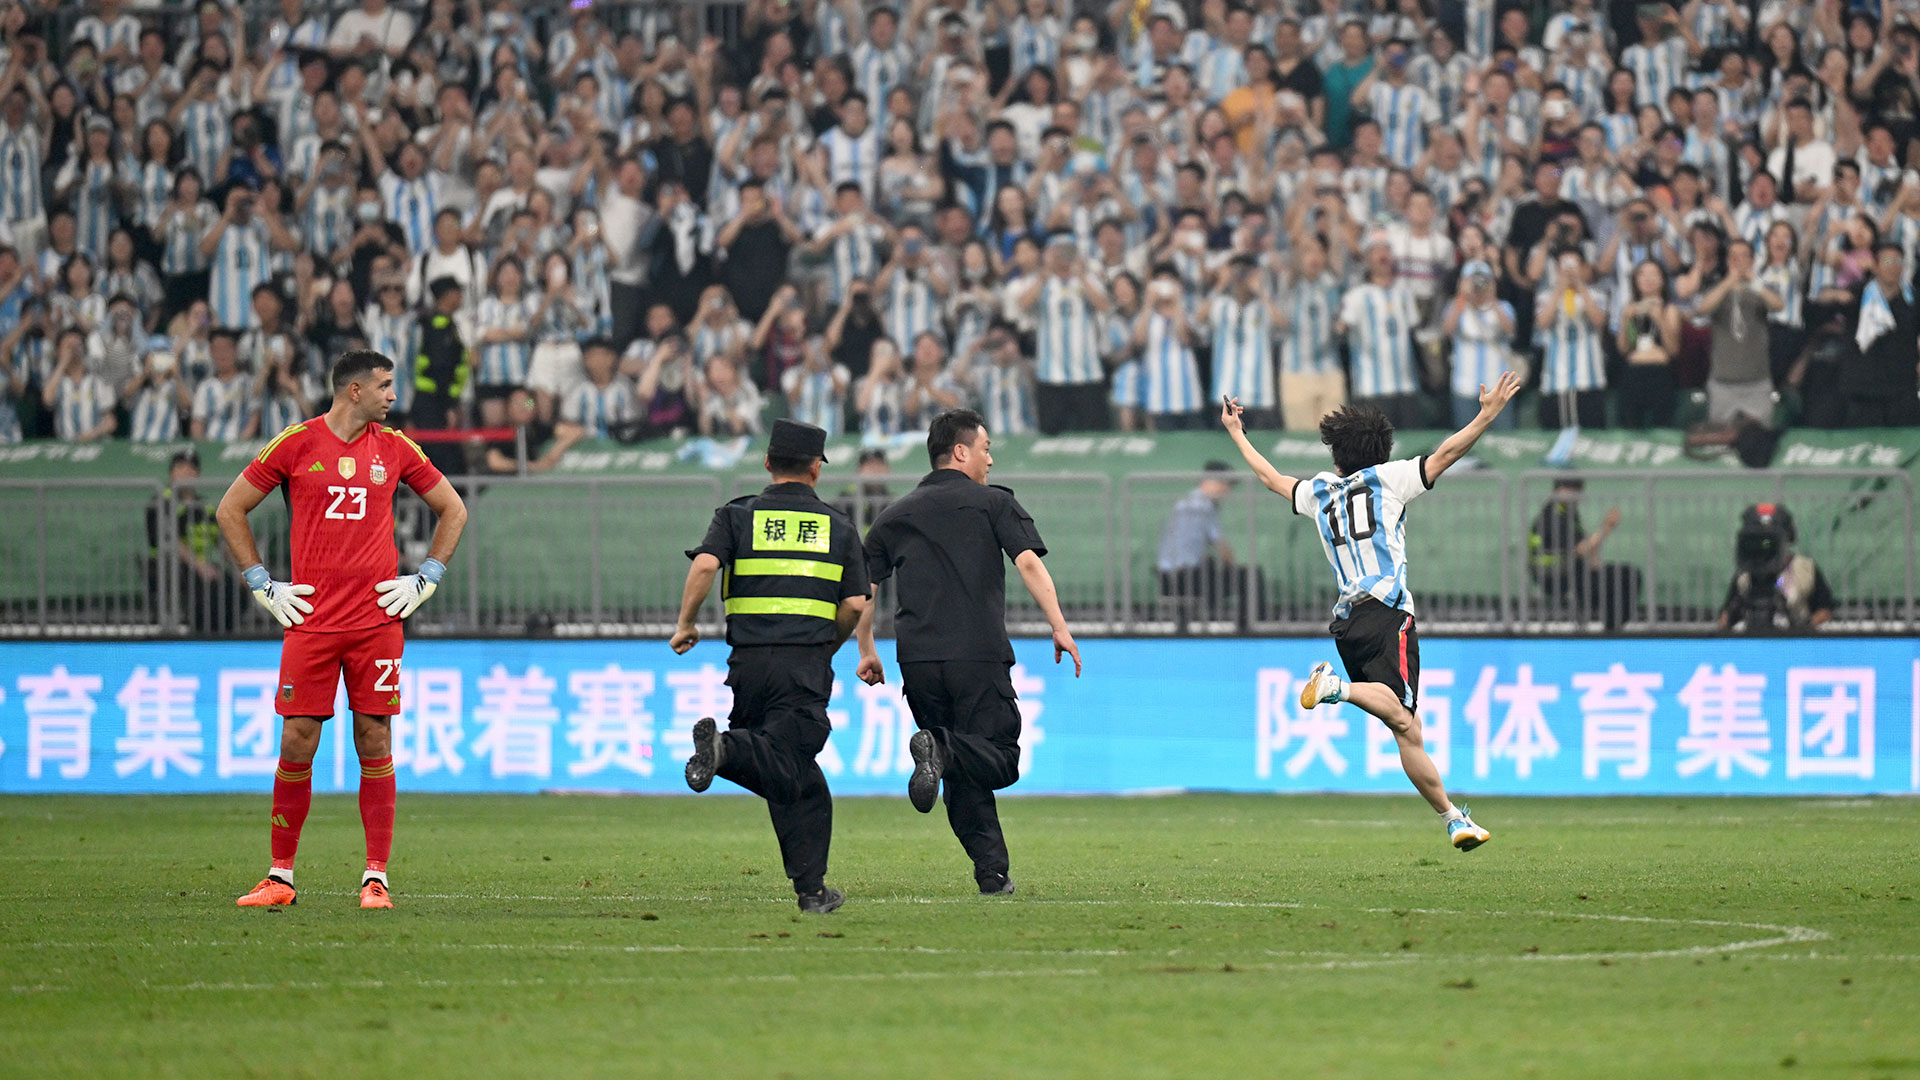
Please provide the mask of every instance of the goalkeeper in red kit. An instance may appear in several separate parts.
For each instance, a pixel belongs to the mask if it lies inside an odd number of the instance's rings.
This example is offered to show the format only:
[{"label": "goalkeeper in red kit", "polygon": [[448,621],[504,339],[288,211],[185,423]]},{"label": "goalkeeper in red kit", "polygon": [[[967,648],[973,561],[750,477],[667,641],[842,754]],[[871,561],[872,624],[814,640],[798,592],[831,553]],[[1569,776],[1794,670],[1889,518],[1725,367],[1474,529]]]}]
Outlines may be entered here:
[{"label": "goalkeeper in red kit", "polygon": [[[310,806],[312,763],[343,675],[361,773],[359,803],[366,839],[366,867],[361,884],[362,908],[391,908],[387,876],[397,795],[389,723],[402,707],[398,681],[404,642],[401,622],[434,593],[468,518],[460,496],[415,443],[384,423],[394,399],[394,361],[373,351],[355,350],[340,355],[331,372],[334,401],[325,415],[291,425],[265,446],[223,496],[215,517],[254,597],[285,627],[276,710],[284,719],[270,823],[271,865],[267,877],[237,903],[244,907],[294,904],[293,867],[299,836]],[[392,499],[402,482],[414,490],[438,517],[430,554],[413,575],[399,575]],[[291,581],[274,581],[262,564],[246,515],[276,489],[284,491],[291,518]]]}]

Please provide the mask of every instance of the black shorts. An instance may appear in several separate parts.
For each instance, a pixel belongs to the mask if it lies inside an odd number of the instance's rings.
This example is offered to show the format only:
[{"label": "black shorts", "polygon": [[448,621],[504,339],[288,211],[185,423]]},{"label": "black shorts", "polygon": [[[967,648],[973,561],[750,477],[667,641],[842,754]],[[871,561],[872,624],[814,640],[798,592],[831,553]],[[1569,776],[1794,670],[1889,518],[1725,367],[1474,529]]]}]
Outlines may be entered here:
[{"label": "black shorts", "polygon": [[1348,617],[1332,621],[1330,628],[1350,682],[1373,682],[1387,685],[1410,711],[1416,709],[1419,677],[1419,648],[1413,616],[1368,597],[1354,604]]}]

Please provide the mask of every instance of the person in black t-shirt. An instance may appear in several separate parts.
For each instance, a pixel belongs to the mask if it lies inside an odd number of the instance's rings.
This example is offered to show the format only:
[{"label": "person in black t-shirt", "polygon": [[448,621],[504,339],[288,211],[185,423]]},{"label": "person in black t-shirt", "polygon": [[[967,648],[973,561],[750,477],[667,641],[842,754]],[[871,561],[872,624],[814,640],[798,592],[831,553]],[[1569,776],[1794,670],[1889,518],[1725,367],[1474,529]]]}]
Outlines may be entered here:
[{"label": "person in black t-shirt", "polygon": [[[992,792],[1018,780],[1021,719],[1009,671],[1015,659],[1005,628],[1005,560],[1010,558],[1051,626],[1056,663],[1070,653],[1079,677],[1082,659],[1058,604],[1054,583],[1040,558],[1047,552],[1032,519],[1008,489],[985,484],[991,462],[989,433],[979,413],[962,409],[941,413],[930,425],[927,448],[933,469],[917,487],[880,512],[864,543],[872,582],[897,577],[896,647],[905,696],[919,729],[909,742],[914,765],[908,793],[916,811],[929,812],[943,779],[950,826],[973,862],[975,879],[982,895],[1012,894],[1008,854]],[[883,665],[874,649],[870,611],[859,627],[859,678],[872,685],[884,680]]]}]

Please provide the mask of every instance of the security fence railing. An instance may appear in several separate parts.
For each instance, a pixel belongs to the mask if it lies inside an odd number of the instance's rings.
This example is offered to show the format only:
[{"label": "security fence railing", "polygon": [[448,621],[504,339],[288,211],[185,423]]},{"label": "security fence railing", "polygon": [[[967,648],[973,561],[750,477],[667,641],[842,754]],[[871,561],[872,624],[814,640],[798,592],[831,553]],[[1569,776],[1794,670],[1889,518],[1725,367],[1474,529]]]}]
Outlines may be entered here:
[{"label": "security fence railing", "polygon": [[[1743,508],[1762,501],[1787,505],[1797,524],[1797,549],[1817,561],[1832,589],[1835,629],[1897,633],[1915,626],[1914,494],[1910,476],[1899,470],[1591,472],[1572,506],[1551,472],[1455,472],[1408,508],[1406,544],[1421,624],[1430,633],[1708,632],[1735,574],[1734,540]],[[1205,548],[1161,543],[1176,503],[1219,474],[1144,472],[1119,476],[1076,474],[995,475],[993,481],[1012,487],[1037,521],[1064,611],[1077,633],[1147,635],[1285,634],[1323,630],[1336,597],[1318,529],[1243,474],[1217,498],[1218,542]],[[471,515],[460,552],[434,600],[414,616],[410,632],[438,636],[665,636],[676,618],[688,558],[720,503],[758,488],[746,477],[544,477],[457,478]],[[201,481],[175,489],[135,480],[0,480],[0,637],[263,637],[279,630],[249,598],[219,540],[212,512],[226,483]],[[876,514],[918,482],[912,475],[828,479],[819,491],[865,530]],[[424,504],[403,490],[394,507],[402,567],[413,567],[427,554],[434,523]],[[270,497],[251,516],[263,559],[279,576],[290,569],[285,501]],[[1046,622],[1009,566],[1006,616],[1014,634],[1044,634]],[[1577,514],[1581,536],[1599,532],[1613,509],[1618,526],[1587,556],[1562,550],[1577,538],[1542,526],[1543,515]],[[891,588],[881,587],[879,632],[890,632]],[[718,635],[718,597],[703,610],[704,633]]]}]

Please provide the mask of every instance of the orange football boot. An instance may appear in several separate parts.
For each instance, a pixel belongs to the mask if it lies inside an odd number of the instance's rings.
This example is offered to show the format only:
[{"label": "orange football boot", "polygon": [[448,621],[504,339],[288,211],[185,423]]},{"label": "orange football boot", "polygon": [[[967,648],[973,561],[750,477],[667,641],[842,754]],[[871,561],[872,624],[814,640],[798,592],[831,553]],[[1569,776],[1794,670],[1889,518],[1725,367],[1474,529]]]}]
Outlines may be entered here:
[{"label": "orange football boot", "polygon": [[362,909],[391,909],[393,905],[387,887],[377,879],[370,879],[363,883],[360,905]]},{"label": "orange football boot", "polygon": [[253,890],[236,901],[237,906],[251,906],[268,907],[293,905],[297,903],[297,894],[292,886],[277,878],[268,875]]}]

